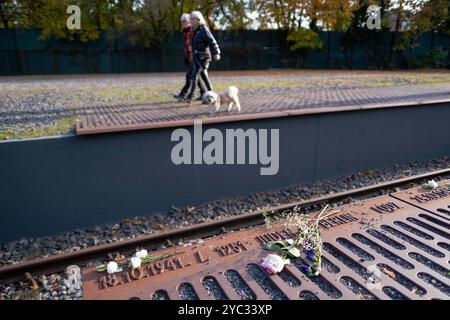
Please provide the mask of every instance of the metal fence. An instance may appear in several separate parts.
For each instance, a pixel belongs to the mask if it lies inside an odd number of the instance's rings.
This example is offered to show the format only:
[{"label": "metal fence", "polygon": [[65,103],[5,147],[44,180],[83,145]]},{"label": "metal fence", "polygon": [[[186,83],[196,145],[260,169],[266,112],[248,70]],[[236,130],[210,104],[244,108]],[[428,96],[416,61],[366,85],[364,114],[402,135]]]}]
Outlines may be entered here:
[{"label": "metal fence", "polygon": [[[290,51],[285,32],[277,30],[254,31],[245,29],[244,31],[222,31],[214,32],[223,51],[223,61],[214,64],[214,69],[223,70],[246,69],[293,68],[322,69],[374,69],[420,67],[434,67],[431,60],[439,58],[442,67],[450,67],[450,35],[426,33],[416,40],[413,48],[402,51],[393,51],[393,32],[373,32],[355,45],[345,45],[345,34],[336,32],[320,32],[323,48],[319,50]],[[87,43],[54,39],[40,40],[40,31],[35,29],[0,29],[0,75],[60,74],[77,73],[116,73],[185,71],[182,58],[183,40],[181,34],[175,34],[164,41],[160,48],[145,48],[131,45],[126,34],[113,34],[104,31],[98,40]]]}]

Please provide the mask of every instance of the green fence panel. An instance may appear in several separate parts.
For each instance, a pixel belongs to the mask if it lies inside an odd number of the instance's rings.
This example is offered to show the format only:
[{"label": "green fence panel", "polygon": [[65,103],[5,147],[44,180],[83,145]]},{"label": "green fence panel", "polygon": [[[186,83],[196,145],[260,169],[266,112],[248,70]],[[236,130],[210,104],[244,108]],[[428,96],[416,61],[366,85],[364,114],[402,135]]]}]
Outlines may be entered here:
[{"label": "green fence panel", "polygon": [[[447,67],[450,67],[449,45],[450,35],[426,33],[422,35],[415,41],[414,46],[402,52],[394,52],[395,34],[388,32],[368,32],[360,42],[345,47],[345,34],[337,32],[320,32],[319,35],[323,43],[323,49],[291,51],[286,40],[286,32],[278,30],[242,30],[238,31],[213,31],[223,51],[221,62],[211,64],[213,70],[288,68],[329,69],[382,69],[408,67],[412,61],[439,49],[447,51]],[[0,29],[0,75],[51,74],[92,73],[116,73],[182,71],[186,70],[183,59],[184,38],[180,32],[173,33],[165,39],[160,47],[144,48],[138,44],[130,43],[128,33],[103,31],[98,40],[86,42],[51,39],[42,40],[38,29]]]}]

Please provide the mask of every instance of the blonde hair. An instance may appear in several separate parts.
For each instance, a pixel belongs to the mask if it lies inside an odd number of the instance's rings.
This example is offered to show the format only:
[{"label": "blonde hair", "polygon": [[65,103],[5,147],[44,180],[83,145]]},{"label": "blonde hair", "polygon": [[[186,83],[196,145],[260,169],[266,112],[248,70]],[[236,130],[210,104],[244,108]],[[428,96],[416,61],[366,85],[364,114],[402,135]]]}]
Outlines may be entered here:
[{"label": "blonde hair", "polygon": [[206,23],[205,18],[204,20],[203,14],[199,11],[193,11],[190,16],[190,19],[194,18],[198,19],[200,24],[203,25],[207,24]]},{"label": "blonde hair", "polygon": [[183,13],[180,18],[180,20],[181,22],[190,21],[190,14],[188,13]]}]

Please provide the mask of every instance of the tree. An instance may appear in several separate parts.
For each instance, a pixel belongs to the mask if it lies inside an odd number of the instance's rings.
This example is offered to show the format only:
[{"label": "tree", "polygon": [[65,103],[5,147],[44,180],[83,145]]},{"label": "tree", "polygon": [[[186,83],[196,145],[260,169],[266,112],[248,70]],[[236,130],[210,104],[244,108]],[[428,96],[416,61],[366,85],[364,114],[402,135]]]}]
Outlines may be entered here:
[{"label": "tree", "polygon": [[321,24],[324,30],[333,31],[343,31],[347,30],[351,23],[353,18],[353,11],[357,9],[358,5],[355,1],[343,0],[328,0],[323,2],[321,1],[312,1],[314,4],[308,8],[313,12],[307,12],[307,14],[315,17]]},{"label": "tree", "polygon": [[131,19],[134,15],[134,9],[137,5],[139,1],[137,0],[119,0],[115,1],[110,1],[110,8],[111,12],[110,17],[110,28],[114,29],[119,30],[125,25],[130,23]]},{"label": "tree", "polygon": [[417,4],[417,9],[412,20],[412,26],[419,32],[428,32],[426,31],[437,32],[450,33],[449,18],[449,10],[450,2],[447,0],[428,0]]},{"label": "tree", "polygon": [[66,39],[71,40],[78,39],[82,41],[90,41],[98,39],[100,34],[101,30],[107,27],[107,20],[106,16],[108,12],[107,7],[107,2],[100,0],[79,0],[78,4],[81,10],[81,30],[69,30],[66,23],[69,16],[66,11],[68,6],[73,2],[68,0],[39,0],[42,2],[41,6],[34,11],[31,19],[33,26],[41,29],[41,38],[46,39],[53,37],[60,39]]},{"label": "tree", "polygon": [[140,0],[136,9],[132,14],[132,20],[125,24],[124,28],[130,35],[129,39],[132,44],[139,44],[145,47],[160,46],[165,38],[175,30],[179,28],[179,17],[177,17],[177,5],[178,1],[156,0]]},{"label": "tree", "polygon": [[130,22],[123,25],[124,29],[130,33],[130,39],[132,43],[143,45],[147,47],[161,45],[164,39],[180,28],[179,17],[184,13],[189,13],[197,9],[202,12],[209,27],[213,30],[219,27],[230,29],[247,29],[254,21],[247,15],[254,10],[253,0],[174,0],[170,1],[164,0],[142,0],[137,2]]},{"label": "tree", "polygon": [[16,7],[15,1],[11,0],[0,0],[0,13],[1,27],[7,29],[10,27],[10,23],[13,18],[18,15],[17,5]]},{"label": "tree", "polygon": [[227,29],[236,30],[249,29],[252,25],[254,21],[249,15],[250,13],[254,12],[256,8],[254,0],[224,0],[222,1],[218,1],[220,18],[218,19],[221,26]]},{"label": "tree", "polygon": [[38,0],[34,1],[28,0],[0,0],[0,17],[2,24],[2,28],[9,28],[13,27],[18,28],[30,28],[35,27],[33,23],[34,21],[34,13],[41,8],[45,1],[43,0]]},{"label": "tree", "polygon": [[304,1],[290,0],[255,0],[255,5],[259,15],[258,20],[262,29],[273,28],[275,27],[284,30],[292,30],[301,26],[306,6]]}]

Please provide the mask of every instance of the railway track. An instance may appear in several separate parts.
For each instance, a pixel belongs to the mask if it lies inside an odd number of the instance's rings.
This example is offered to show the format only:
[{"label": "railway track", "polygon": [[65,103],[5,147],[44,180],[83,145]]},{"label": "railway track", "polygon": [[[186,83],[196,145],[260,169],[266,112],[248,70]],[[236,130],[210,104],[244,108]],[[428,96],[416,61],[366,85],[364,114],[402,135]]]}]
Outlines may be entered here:
[{"label": "railway track", "polygon": [[354,199],[361,199],[385,193],[396,188],[401,188],[413,184],[419,184],[426,180],[437,177],[446,178],[450,176],[450,169],[444,169],[374,185],[328,195],[304,201],[286,204],[264,210],[238,215],[196,225],[191,227],[153,234],[113,243],[88,248],[73,252],[24,262],[17,264],[0,267],[0,283],[6,283],[25,279],[25,273],[29,273],[34,276],[62,271],[69,265],[75,264],[85,267],[89,262],[105,258],[109,253],[119,252],[123,254],[134,252],[137,247],[143,247],[153,250],[164,246],[171,247],[180,240],[199,239],[206,238],[232,231],[259,225],[264,223],[264,214],[275,215],[280,212],[296,207],[300,209],[305,209],[330,203],[335,203],[350,197]]},{"label": "railway track", "polygon": [[259,225],[193,242],[189,245],[161,250],[157,254],[177,254],[162,260],[154,261],[138,269],[125,269],[121,274],[100,274],[95,266],[83,268],[83,287],[85,299],[186,299],[250,299],[255,300],[278,299],[415,299],[419,300],[446,299],[450,296],[450,271],[448,267],[450,232],[450,193],[449,186],[450,180],[441,181],[437,188],[429,189],[418,186],[403,190],[382,190],[390,193],[374,197],[369,192],[364,195],[365,199],[335,207],[319,222],[323,244],[322,257],[322,273],[313,276],[308,270],[312,258],[305,253],[285,266],[281,273],[270,276],[259,265],[270,251],[265,249],[268,242],[288,240],[296,237],[296,230],[281,221],[272,221],[269,228],[265,225]]}]

